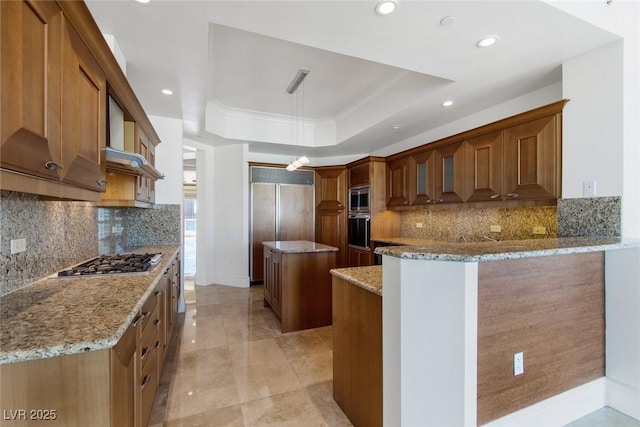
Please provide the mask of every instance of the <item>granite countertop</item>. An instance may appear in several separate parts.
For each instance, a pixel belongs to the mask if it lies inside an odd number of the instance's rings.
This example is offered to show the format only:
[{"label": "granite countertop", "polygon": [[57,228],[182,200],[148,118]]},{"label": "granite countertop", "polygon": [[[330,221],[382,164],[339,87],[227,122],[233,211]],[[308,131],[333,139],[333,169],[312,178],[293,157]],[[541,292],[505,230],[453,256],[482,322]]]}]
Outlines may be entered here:
[{"label": "granite countertop", "polygon": [[338,251],[338,248],[314,242],[301,240],[295,241],[271,241],[263,242],[264,246],[279,252],[286,253],[304,253],[327,252],[331,252]]},{"label": "granite countertop", "polygon": [[0,364],[44,358],[110,348],[116,344],[138,311],[151,293],[167,267],[180,249],[179,245],[132,247],[129,252],[142,253],[163,253],[162,258],[150,272],[140,274],[92,277],[48,278],[43,279],[0,297]]},{"label": "granite countertop", "polygon": [[537,239],[488,242],[460,243],[438,242],[415,246],[393,246],[376,248],[374,253],[407,259],[470,262],[482,262],[509,259],[516,259],[565,254],[591,252],[630,248],[640,248],[640,239],[612,237],[573,237],[569,238]]},{"label": "granite countertop", "polygon": [[362,288],[378,295],[382,296],[382,266],[378,265],[374,266],[356,267],[348,268],[333,269],[329,272],[335,276]]}]

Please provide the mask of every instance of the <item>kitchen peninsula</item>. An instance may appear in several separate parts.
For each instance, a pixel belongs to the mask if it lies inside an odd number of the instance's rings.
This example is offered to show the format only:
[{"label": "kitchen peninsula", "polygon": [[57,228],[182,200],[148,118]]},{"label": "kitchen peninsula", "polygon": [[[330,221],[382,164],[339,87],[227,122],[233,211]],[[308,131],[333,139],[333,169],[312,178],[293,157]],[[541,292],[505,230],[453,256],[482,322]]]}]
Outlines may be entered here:
[{"label": "kitchen peninsula", "polygon": [[[374,270],[337,269],[332,271],[335,286],[355,288],[382,296],[383,409],[384,425],[412,426],[541,425],[563,425],[605,405],[616,407],[633,416],[634,395],[626,393],[634,384],[625,385],[621,378],[633,382],[636,375],[628,369],[639,355],[620,342],[640,335],[638,321],[639,287],[627,285],[640,282],[640,240],[616,238],[560,238],[478,243],[456,243],[434,242],[421,246],[389,246],[376,249],[383,256],[382,285],[378,292],[359,282],[368,274],[376,274]],[[514,375],[513,357],[521,351],[524,355],[524,374]],[[340,371],[334,368],[334,384],[341,385]],[[340,340],[334,337],[334,352],[339,353]],[[334,334],[338,334],[337,318],[334,322]]]},{"label": "kitchen peninsula", "polygon": [[264,243],[264,306],[269,306],[281,321],[283,333],[293,331],[330,325],[332,321],[332,309],[331,276],[329,271],[336,266],[336,254],[339,248],[309,241],[269,241]]}]

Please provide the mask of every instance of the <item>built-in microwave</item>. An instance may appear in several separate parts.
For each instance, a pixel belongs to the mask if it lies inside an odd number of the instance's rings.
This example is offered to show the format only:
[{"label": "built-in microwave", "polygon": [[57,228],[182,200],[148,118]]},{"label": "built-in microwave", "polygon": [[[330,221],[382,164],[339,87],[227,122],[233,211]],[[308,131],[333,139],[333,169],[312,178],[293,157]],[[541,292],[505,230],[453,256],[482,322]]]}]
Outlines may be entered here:
[{"label": "built-in microwave", "polygon": [[370,189],[369,185],[353,187],[349,188],[349,210],[350,214],[367,213],[367,215],[370,211],[370,195],[369,191]]},{"label": "built-in microwave", "polygon": [[348,220],[348,245],[364,249],[369,249],[370,245],[370,216],[362,214],[350,214]]}]

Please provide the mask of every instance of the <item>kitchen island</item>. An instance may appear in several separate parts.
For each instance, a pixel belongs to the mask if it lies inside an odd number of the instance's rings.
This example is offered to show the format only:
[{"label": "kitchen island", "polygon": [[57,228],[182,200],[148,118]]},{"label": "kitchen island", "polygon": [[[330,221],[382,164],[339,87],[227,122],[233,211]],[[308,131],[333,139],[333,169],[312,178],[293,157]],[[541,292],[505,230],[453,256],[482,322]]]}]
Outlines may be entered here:
[{"label": "kitchen island", "polygon": [[308,241],[269,241],[264,243],[264,305],[270,307],[281,321],[282,332],[287,332],[330,325],[332,321],[331,275],[329,271],[336,266],[336,253],[339,248]]},{"label": "kitchen island", "polygon": [[[382,279],[385,294],[382,300],[384,425],[411,426],[540,425],[564,425],[607,404],[637,418],[640,324],[638,311],[640,299],[640,240],[612,238],[563,238],[483,243],[454,243],[434,242],[422,247],[408,246],[377,248],[383,256]],[[363,273],[340,269],[331,271],[342,286],[355,288]],[[520,352],[524,353],[524,374],[514,375],[513,355]],[[340,384],[342,379],[334,377],[334,384]]]},{"label": "kitchen island", "polygon": [[162,253],[162,257],[152,269],[143,273],[119,275],[115,274],[43,279],[0,297],[0,366],[3,425],[12,426],[48,425],[53,426],[119,426],[146,425],[155,396],[180,293],[180,245],[133,247],[132,253]]}]

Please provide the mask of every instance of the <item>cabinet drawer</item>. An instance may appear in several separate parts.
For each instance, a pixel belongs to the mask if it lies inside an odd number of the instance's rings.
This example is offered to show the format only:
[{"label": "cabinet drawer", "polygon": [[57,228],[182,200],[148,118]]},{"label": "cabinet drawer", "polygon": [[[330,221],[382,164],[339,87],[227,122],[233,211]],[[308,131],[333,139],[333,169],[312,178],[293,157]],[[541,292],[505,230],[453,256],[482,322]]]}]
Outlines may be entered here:
[{"label": "cabinet drawer", "polygon": [[154,310],[157,308],[158,300],[157,296],[155,294],[157,287],[144,304],[140,311],[141,315],[141,319],[139,323],[141,334],[144,334],[150,324],[153,324],[157,317],[157,313],[154,314]]},{"label": "cabinet drawer", "polygon": [[149,358],[141,373],[138,384],[140,388],[140,417],[141,425],[146,426],[148,423],[150,415],[152,409],[159,383],[158,368],[158,358],[159,352],[157,348],[153,345],[147,357]]},{"label": "cabinet drawer", "polygon": [[152,353],[155,349],[156,342],[159,342],[159,330],[158,326],[159,319],[157,319],[158,309],[156,308],[153,313],[153,317],[157,318],[155,320],[149,321],[149,326],[143,333],[140,343],[139,357],[140,363],[143,369],[146,367],[151,357]]}]

